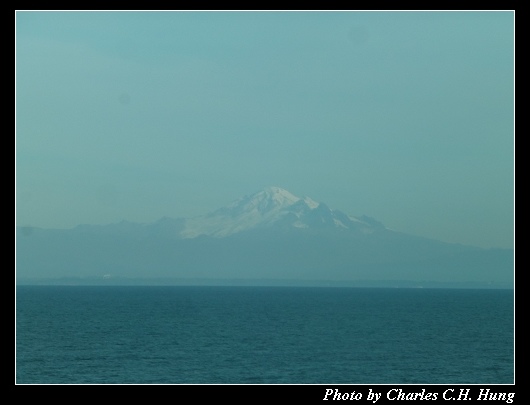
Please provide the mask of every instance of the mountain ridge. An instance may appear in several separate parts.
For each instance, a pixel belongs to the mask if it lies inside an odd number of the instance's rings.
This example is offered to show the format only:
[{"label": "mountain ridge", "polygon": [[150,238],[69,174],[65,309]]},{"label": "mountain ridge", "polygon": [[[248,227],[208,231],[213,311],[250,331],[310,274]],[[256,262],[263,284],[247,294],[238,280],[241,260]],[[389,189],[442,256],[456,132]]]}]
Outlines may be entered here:
[{"label": "mountain ridge", "polygon": [[336,209],[332,209],[322,202],[317,202],[309,197],[297,197],[285,189],[275,186],[271,186],[249,195],[243,196],[222,207],[203,215],[191,217],[180,217],[174,218],[165,216],[153,222],[147,223],[141,223],[124,220],[115,223],[99,225],[81,224],[71,229],[84,230],[113,230],[119,233],[130,232],[134,233],[139,230],[151,227],[167,230],[171,228],[175,236],[185,239],[202,236],[223,237],[256,228],[278,227],[309,228],[321,228],[326,227],[362,230],[366,232],[386,228],[383,224],[375,219],[365,215],[353,216]]},{"label": "mountain ridge", "polygon": [[379,283],[398,279],[414,283],[463,283],[481,285],[513,286],[513,250],[494,250],[449,243],[407,234],[389,229],[375,219],[365,216],[352,216],[306,197],[298,197],[279,187],[269,187],[256,193],[242,197],[225,206],[204,215],[192,218],[161,218],[155,222],[143,224],[125,221],[107,225],[81,225],[68,230],[55,230],[18,228],[16,239],[16,280],[70,277],[97,279],[111,275],[113,279],[147,278],[213,279],[241,279],[258,281],[264,279],[312,281],[323,280],[352,283],[361,280],[371,280]]}]

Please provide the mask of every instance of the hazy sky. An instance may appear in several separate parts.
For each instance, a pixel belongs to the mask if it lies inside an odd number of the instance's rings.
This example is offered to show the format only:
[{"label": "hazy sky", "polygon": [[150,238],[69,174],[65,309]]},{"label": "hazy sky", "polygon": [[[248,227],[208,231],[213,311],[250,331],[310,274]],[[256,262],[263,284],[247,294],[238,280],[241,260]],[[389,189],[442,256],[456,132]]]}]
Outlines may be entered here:
[{"label": "hazy sky", "polygon": [[163,216],[176,217],[201,215],[269,185],[284,187],[299,197],[305,195],[353,215],[369,214],[391,228],[421,236],[486,247],[512,247],[514,235],[514,13],[499,12],[16,12],[16,224],[67,229],[81,223],[102,224],[121,221],[152,222]]}]

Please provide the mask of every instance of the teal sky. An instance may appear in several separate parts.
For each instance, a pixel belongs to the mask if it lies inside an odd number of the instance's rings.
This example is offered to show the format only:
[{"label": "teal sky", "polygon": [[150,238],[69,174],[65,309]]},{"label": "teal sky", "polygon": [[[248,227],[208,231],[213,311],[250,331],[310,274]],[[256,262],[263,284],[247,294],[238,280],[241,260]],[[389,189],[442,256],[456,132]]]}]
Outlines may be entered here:
[{"label": "teal sky", "polygon": [[367,214],[400,231],[447,241],[486,247],[512,247],[514,238],[514,13],[508,12],[16,12],[16,224],[30,226],[68,228],[82,223],[101,224],[121,221],[152,222],[163,216],[176,217],[201,215],[269,185],[280,186],[299,196],[305,195],[353,215]]}]

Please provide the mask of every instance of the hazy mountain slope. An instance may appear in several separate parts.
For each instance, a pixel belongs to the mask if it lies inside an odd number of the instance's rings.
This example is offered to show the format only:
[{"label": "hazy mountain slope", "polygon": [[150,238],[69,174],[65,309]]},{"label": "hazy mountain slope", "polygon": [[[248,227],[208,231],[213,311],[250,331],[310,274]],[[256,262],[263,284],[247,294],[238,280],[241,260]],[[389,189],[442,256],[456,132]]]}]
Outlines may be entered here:
[{"label": "hazy mountain slope", "polygon": [[277,279],[352,281],[367,280],[379,281],[402,280],[417,282],[472,283],[510,286],[513,282],[513,251],[498,249],[489,250],[437,241],[405,234],[386,229],[382,224],[368,217],[353,217],[307,198],[299,198],[280,188],[272,187],[240,199],[229,205],[204,216],[188,219],[163,218],[151,224],[138,224],[125,221],[105,226],[79,226],[69,230],[21,229],[17,232],[16,267],[18,279],[71,277],[76,278],[144,278],[245,279],[250,280]]}]

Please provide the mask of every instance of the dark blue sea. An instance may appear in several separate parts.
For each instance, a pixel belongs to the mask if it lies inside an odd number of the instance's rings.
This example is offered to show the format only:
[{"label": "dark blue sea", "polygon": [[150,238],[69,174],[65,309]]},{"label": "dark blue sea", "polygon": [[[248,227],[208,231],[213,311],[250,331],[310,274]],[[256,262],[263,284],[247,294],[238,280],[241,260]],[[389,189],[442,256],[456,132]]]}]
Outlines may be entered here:
[{"label": "dark blue sea", "polygon": [[421,289],[277,287],[105,286],[17,286],[16,291],[16,384],[23,384],[382,384],[514,384],[514,290],[474,289]]}]

